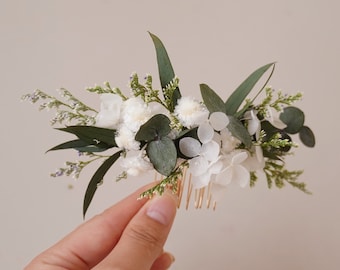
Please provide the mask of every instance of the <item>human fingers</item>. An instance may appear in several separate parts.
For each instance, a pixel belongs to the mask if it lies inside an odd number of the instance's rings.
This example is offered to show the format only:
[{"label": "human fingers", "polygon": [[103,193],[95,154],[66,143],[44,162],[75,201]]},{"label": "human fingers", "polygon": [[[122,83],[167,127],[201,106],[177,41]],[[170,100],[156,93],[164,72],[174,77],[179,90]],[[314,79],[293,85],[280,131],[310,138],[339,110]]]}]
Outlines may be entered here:
[{"label": "human fingers", "polygon": [[49,270],[56,269],[60,270],[65,269],[88,269],[96,265],[108,255],[117,243],[120,238],[123,231],[131,219],[147,201],[147,199],[137,200],[139,194],[150,186],[149,185],[140,189],[118,203],[88,221],[80,226],[62,240],[38,256],[25,268],[26,270],[43,268]]},{"label": "human fingers", "polygon": [[142,270],[149,270],[158,257],[163,253],[163,247],[170,231],[176,214],[177,200],[175,196],[170,191],[165,193],[161,196],[156,196],[147,202],[131,220],[124,231],[119,241],[116,246],[106,259],[101,262],[96,269],[116,269],[133,270],[137,269]]},{"label": "human fingers", "polygon": [[174,256],[171,254],[167,252],[164,252],[156,259],[152,266],[150,270],[164,270],[169,269],[169,268],[175,260]]}]

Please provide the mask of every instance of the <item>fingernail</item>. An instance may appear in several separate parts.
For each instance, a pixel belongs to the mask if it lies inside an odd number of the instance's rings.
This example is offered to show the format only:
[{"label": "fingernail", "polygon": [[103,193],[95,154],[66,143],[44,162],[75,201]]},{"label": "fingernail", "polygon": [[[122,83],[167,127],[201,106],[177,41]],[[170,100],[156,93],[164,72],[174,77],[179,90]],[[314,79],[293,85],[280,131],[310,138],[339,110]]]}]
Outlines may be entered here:
[{"label": "fingernail", "polygon": [[149,203],[146,214],[152,219],[164,225],[169,225],[172,221],[175,215],[176,211],[176,201],[173,195],[166,192],[163,195],[159,196],[155,196]]},{"label": "fingernail", "polygon": [[170,259],[171,259],[171,263],[175,262],[175,258],[174,255],[168,252],[166,253],[168,254]]}]

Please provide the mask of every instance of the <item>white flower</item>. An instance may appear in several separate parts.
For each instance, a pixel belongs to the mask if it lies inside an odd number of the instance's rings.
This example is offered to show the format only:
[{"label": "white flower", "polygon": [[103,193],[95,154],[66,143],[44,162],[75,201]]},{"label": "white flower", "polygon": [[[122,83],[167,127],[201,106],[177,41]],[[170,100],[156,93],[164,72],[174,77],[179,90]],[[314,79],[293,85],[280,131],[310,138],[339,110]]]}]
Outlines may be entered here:
[{"label": "white flower", "polygon": [[224,161],[227,165],[220,173],[216,178],[216,183],[224,186],[228,185],[231,181],[237,181],[241,187],[245,187],[249,184],[250,180],[250,174],[248,170],[241,164],[243,162],[248,158],[248,153],[244,151],[234,151],[234,152],[229,155],[231,156],[226,156],[224,160]]},{"label": "white flower", "polygon": [[221,130],[220,134],[221,142],[221,152],[226,155],[233,151],[237,147],[238,147],[241,142],[235,137],[233,136],[227,128],[226,128],[222,130]]},{"label": "white flower", "polygon": [[193,188],[200,188],[208,185],[211,179],[212,175],[220,172],[223,166],[223,163],[219,161],[219,157],[220,147],[218,143],[212,140],[206,143],[202,144],[197,140],[193,138],[189,137],[185,137],[179,141],[179,147],[181,152],[188,157],[193,157],[189,161],[189,169],[190,173],[194,176],[192,183],[193,183]]},{"label": "white flower", "polygon": [[125,101],[124,102],[122,108],[122,120],[125,126],[127,126],[131,131],[136,132],[138,131],[141,125],[151,118],[151,111],[147,104],[143,102],[142,98],[136,97],[132,97]]},{"label": "white flower", "polygon": [[284,129],[286,127],[286,123],[285,125],[280,119],[279,116],[279,112],[272,108],[268,106],[266,112],[267,112],[267,116],[266,114],[265,119],[269,121],[273,126],[279,129]]},{"label": "white flower", "polygon": [[221,112],[213,112],[210,116],[208,120],[203,123],[199,125],[197,132],[198,137],[201,142],[204,143],[211,141],[216,135],[215,131],[220,131],[226,128],[229,123],[229,121],[228,117],[225,113]]},{"label": "white flower", "polygon": [[257,118],[256,111],[252,110],[248,111],[247,111],[244,116],[247,121],[248,124],[247,127],[249,134],[252,135],[257,134],[260,130],[261,129],[260,120]]},{"label": "white flower", "polygon": [[145,155],[144,151],[137,151],[137,153],[134,153],[134,151],[129,151],[129,154],[133,153],[135,155],[127,157],[121,159],[121,166],[126,170],[127,174],[134,176],[137,176],[148,171],[153,169],[153,166]]},{"label": "white flower", "polygon": [[130,130],[127,126],[123,125],[122,125],[117,132],[115,139],[117,146],[124,149],[129,150],[138,150],[140,146],[140,144],[139,142],[135,140],[135,133]]},{"label": "white flower", "polygon": [[175,108],[174,113],[177,117],[183,126],[190,128],[198,125],[204,122],[208,117],[209,113],[205,106],[196,100],[190,97],[181,97],[178,101],[178,102]]},{"label": "white flower", "polygon": [[250,171],[255,171],[263,169],[265,165],[265,161],[263,156],[263,152],[261,146],[258,145],[253,147],[254,152],[251,156],[250,154],[247,159],[243,162],[243,166],[249,170]]},{"label": "white flower", "polygon": [[120,119],[120,112],[121,106],[123,102],[122,98],[118,95],[106,93],[107,94],[101,94],[100,97],[101,102],[100,109],[100,110],[96,117],[96,126],[105,128],[109,128],[116,129]]}]

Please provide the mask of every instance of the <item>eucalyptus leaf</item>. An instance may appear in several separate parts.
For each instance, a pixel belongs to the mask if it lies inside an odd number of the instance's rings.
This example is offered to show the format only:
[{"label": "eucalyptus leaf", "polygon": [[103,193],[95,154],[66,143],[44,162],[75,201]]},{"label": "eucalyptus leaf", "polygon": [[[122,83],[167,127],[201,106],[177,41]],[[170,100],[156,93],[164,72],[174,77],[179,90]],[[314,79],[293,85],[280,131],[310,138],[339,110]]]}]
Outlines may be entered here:
[{"label": "eucalyptus leaf", "polygon": [[280,120],[288,126],[284,129],[287,133],[291,134],[295,134],[299,132],[303,126],[304,124],[305,117],[303,111],[296,107],[291,106],[289,107],[285,107],[283,111],[280,115]]},{"label": "eucalyptus leaf", "polygon": [[306,126],[304,126],[300,129],[299,133],[299,137],[303,144],[307,146],[308,147],[314,147],[316,143],[314,134],[310,128]]},{"label": "eucalyptus leaf", "polygon": [[118,151],[110,157],[104,161],[102,165],[100,166],[92,177],[89,183],[85,193],[83,205],[83,217],[85,217],[86,213],[91,202],[97,189],[98,185],[102,182],[103,178],[107,172],[115,162],[120,156],[122,151]]},{"label": "eucalyptus leaf", "polygon": [[217,112],[225,112],[225,105],[223,100],[218,96],[216,92],[207,85],[205,84],[200,84],[200,89],[202,98],[206,106],[210,113]]},{"label": "eucalyptus leaf", "polygon": [[48,150],[47,151],[47,152],[52,151],[58,150],[71,149],[75,149],[88,146],[89,145],[88,142],[85,142],[79,139],[75,139],[77,140],[72,140],[58,145]]},{"label": "eucalyptus leaf", "polygon": [[[149,32],[150,35],[154,44],[156,51],[157,60],[159,73],[160,81],[162,89],[166,88],[167,85],[174,79],[175,75],[172,65],[167,52],[161,40],[155,35]],[[177,88],[173,94],[172,101],[174,107],[177,103],[177,101],[181,96],[179,88]],[[174,108],[170,108],[172,112]]]},{"label": "eucalyptus leaf", "polygon": [[89,145],[93,145],[95,144],[99,146],[104,146],[106,145],[110,147],[116,147],[115,136],[116,131],[111,129],[101,128],[93,126],[69,126],[65,128],[59,128],[58,130],[64,131],[75,135],[81,140],[88,143]]},{"label": "eucalyptus leaf", "polygon": [[172,172],[176,165],[177,159],[177,151],[176,147],[174,143],[171,139],[167,137],[162,138],[148,143],[146,150],[149,158],[155,169],[161,174],[165,176],[169,176]]},{"label": "eucalyptus leaf", "polygon": [[238,88],[233,92],[225,103],[225,110],[228,115],[235,115],[240,106],[247,96],[251,91],[255,85],[262,76],[270,67],[274,65],[274,63],[270,63],[268,64],[263,66],[254,71],[251,75],[248,76],[246,80],[244,80]]},{"label": "eucalyptus leaf", "polygon": [[162,137],[167,135],[171,131],[169,118],[163,114],[158,114],[156,115],[155,115],[142,125],[136,134],[135,139],[138,141],[151,141],[156,140]]},{"label": "eucalyptus leaf", "polygon": [[240,120],[233,116],[228,116],[229,120],[228,128],[232,135],[238,139],[244,144],[246,148],[250,148],[252,146],[252,142],[251,137],[248,132],[248,131],[245,127],[241,122]]}]

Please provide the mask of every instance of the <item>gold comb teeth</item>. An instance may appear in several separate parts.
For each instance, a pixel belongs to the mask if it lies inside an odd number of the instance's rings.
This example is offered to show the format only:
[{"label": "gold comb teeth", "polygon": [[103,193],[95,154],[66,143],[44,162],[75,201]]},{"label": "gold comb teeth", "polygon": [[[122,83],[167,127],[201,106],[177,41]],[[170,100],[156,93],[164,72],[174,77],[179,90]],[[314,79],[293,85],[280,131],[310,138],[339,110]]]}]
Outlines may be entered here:
[{"label": "gold comb teeth", "polygon": [[[173,191],[178,197],[178,202],[177,207],[180,208],[182,204],[183,198],[185,196],[185,209],[188,210],[190,206],[191,201],[193,200],[193,205],[195,209],[201,209],[205,207],[208,209],[212,208],[215,211],[217,202],[212,199],[212,193],[211,182],[208,186],[197,189],[193,189],[192,178],[192,174],[190,173],[187,174],[187,170],[185,169],[182,177],[176,181],[176,187],[167,184],[167,188]],[[159,181],[157,175],[155,173],[155,181]]]}]

